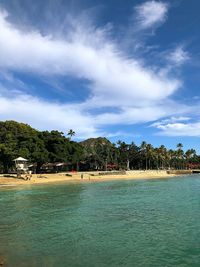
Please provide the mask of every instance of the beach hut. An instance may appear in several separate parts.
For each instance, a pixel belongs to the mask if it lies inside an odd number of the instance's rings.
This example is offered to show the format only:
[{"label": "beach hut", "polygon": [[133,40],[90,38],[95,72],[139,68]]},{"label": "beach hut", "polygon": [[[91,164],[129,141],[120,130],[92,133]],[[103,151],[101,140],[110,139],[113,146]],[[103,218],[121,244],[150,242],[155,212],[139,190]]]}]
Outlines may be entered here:
[{"label": "beach hut", "polygon": [[19,158],[14,159],[15,165],[17,172],[17,174],[18,178],[21,174],[22,173],[23,173],[27,172],[28,168],[28,164],[27,166],[28,160],[26,159],[21,157],[17,157]]}]

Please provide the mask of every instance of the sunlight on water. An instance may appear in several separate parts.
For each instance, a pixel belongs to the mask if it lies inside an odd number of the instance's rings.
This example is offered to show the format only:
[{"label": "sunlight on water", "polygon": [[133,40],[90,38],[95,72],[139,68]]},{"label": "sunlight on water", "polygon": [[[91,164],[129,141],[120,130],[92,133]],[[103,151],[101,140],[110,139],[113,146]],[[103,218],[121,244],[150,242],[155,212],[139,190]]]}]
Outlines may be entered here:
[{"label": "sunlight on water", "polygon": [[182,177],[171,179],[160,179],[137,181],[116,181],[97,183],[79,184],[51,185],[24,187],[20,189],[12,188],[0,188],[0,256],[6,257],[6,266],[30,266],[47,266],[92,267],[96,266],[100,267],[135,266],[140,267],[153,266],[200,266],[200,175],[187,177]]}]

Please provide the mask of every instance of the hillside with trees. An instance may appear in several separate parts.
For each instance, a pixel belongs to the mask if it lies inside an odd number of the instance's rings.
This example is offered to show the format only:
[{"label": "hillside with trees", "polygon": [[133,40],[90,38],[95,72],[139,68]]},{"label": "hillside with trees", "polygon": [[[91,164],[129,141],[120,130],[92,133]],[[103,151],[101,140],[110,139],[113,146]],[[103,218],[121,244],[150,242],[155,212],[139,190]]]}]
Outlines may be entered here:
[{"label": "hillside with trees", "polygon": [[19,156],[26,158],[30,162],[36,164],[36,171],[39,172],[43,164],[49,162],[53,163],[56,162],[69,162],[72,164],[77,164],[82,158],[82,147],[79,143],[72,141],[68,138],[66,138],[62,132],[56,131],[50,131],[52,132],[45,131],[41,132],[34,129],[29,126],[29,125],[12,121],[8,121],[4,122],[0,122],[0,158],[1,170],[6,173],[12,168],[14,163],[12,160]]},{"label": "hillside with trees", "polygon": [[176,150],[168,149],[163,145],[159,147],[154,147],[144,141],[138,147],[133,141],[130,145],[120,140],[116,144],[112,143],[107,139],[102,137],[96,138],[91,138],[81,142],[76,142],[71,139],[76,133],[71,129],[65,134],[56,130],[50,131],[39,131],[26,124],[13,121],[0,122],[0,171],[6,173],[14,169],[14,159],[20,156],[28,159],[29,163],[34,164],[36,172],[40,172],[43,165],[46,164],[63,163],[67,166],[68,170],[91,170],[148,169],[177,169],[200,168],[200,156],[196,154],[195,150],[191,148],[184,152],[182,143],[177,144]]}]

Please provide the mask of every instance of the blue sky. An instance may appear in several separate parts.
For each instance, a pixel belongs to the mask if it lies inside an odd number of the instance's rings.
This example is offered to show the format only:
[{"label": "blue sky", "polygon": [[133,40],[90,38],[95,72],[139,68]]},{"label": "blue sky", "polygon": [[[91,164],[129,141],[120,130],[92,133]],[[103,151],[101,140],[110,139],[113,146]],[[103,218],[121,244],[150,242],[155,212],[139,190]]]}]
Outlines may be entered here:
[{"label": "blue sky", "polygon": [[1,0],[0,5],[0,120],[7,120],[11,119],[27,123],[40,130],[48,130],[57,129],[65,133],[71,128],[75,130],[77,140],[85,139],[90,137],[105,136],[112,141],[123,140],[128,142],[133,141],[138,145],[143,139],[157,146],[164,144],[169,148],[174,148],[178,142],[182,142],[185,148],[194,147],[198,151],[200,132],[200,113],[199,109],[200,97],[199,91],[200,79],[200,34],[199,30],[200,20],[199,12],[200,2],[196,0],[150,1],[119,0],[101,1],[93,0],[77,1],[47,0],[30,2],[21,0]]}]

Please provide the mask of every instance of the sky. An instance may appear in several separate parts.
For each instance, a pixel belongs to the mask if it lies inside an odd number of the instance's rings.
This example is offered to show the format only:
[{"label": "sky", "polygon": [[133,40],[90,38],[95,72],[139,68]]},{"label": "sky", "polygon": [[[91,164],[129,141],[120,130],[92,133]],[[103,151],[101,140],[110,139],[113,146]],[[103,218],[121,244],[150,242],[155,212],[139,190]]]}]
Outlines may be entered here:
[{"label": "sky", "polygon": [[14,120],[26,123],[39,130],[58,130],[67,133],[70,128],[76,132],[75,140],[81,140],[92,137],[105,136],[113,142],[120,140],[139,144],[144,140],[156,146],[163,144],[170,148],[175,148],[177,143],[183,143],[185,150],[192,147],[199,151],[200,135],[200,31],[199,27],[200,23],[200,0],[147,1],[129,0],[124,1],[120,0],[37,0],[33,1],[19,0],[0,0],[0,120]]}]

